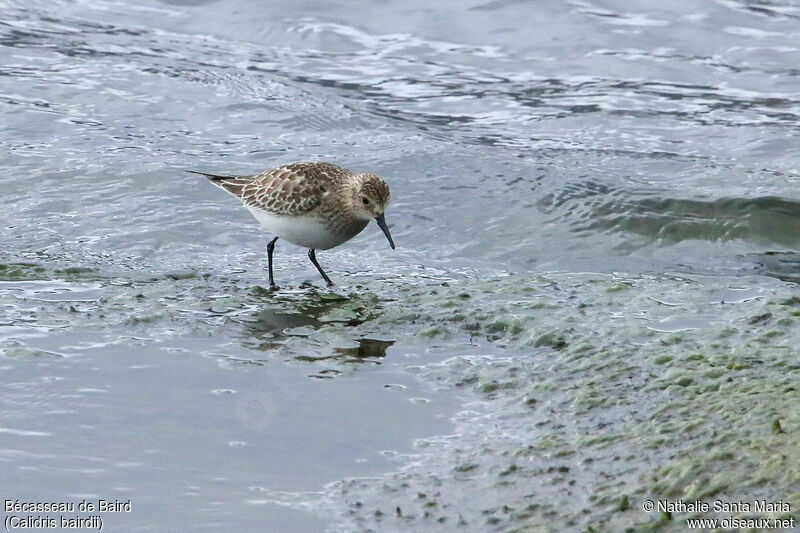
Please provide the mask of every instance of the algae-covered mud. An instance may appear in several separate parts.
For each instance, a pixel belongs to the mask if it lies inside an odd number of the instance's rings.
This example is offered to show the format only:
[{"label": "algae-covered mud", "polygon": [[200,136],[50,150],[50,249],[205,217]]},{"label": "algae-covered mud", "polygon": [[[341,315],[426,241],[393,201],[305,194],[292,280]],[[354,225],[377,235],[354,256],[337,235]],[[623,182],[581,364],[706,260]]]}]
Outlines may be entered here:
[{"label": "algae-covered mud", "polygon": [[[54,420],[68,415],[83,421],[93,453],[69,462],[96,463],[84,490],[96,484],[106,470],[153,469],[153,459],[137,457],[142,451],[108,449],[116,439],[96,444],[90,433],[108,431],[102,419],[89,423],[99,406],[89,396],[128,400],[125,424],[131,432],[154,431],[153,422],[179,440],[198,434],[237,454],[222,461],[227,474],[214,481],[234,494],[212,494],[231,516],[261,508],[273,519],[290,511],[319,515],[334,530],[508,530],[685,531],[687,518],[714,514],[643,512],[645,501],[784,502],[791,510],[800,499],[797,428],[800,299],[794,288],[772,278],[755,276],[564,274],[530,275],[487,273],[483,279],[430,277],[381,284],[380,296],[364,286],[329,292],[308,287],[281,294],[230,280],[218,286],[205,276],[189,274],[134,280],[107,280],[78,268],[53,272],[31,265],[3,265],[2,293],[19,299],[16,313],[6,317],[5,370],[9,375],[28,374],[28,380],[7,384],[3,399],[11,442],[54,438]],[[91,367],[109,358],[128,367],[138,381],[121,393],[94,375],[82,378],[70,388],[52,382],[65,364],[102,375],[115,370]],[[346,386],[323,391],[305,384],[303,398],[272,377],[288,364],[308,378],[344,379]],[[41,464],[57,469],[59,457],[40,458],[23,473],[12,465],[34,461],[31,450],[14,457],[7,448],[7,470],[15,482],[54,477]],[[340,470],[344,479],[302,491],[275,488],[294,484],[305,469]],[[355,470],[372,470],[371,476],[350,477],[346,465],[328,466],[318,445],[356,448],[335,452],[338,462],[357,455]],[[180,359],[196,357],[214,361],[198,380],[209,384],[198,399],[196,377],[182,376]],[[232,417],[216,429],[194,419],[183,401],[222,403],[202,418]],[[228,388],[225,373],[257,368],[256,387]],[[304,452],[282,449],[282,442],[302,437],[311,427],[318,442],[303,441]],[[437,436],[420,434],[436,428],[437,411],[452,417],[452,427]],[[722,517],[793,518],[795,513],[717,513]],[[418,433],[413,447],[391,451],[391,442],[402,442],[410,429]],[[272,455],[298,460],[283,471],[263,458]],[[151,367],[168,373],[154,378],[172,392],[151,390]],[[371,389],[358,376],[386,366]],[[168,413],[147,404],[147,396],[175,404]],[[175,454],[161,439],[149,444],[150,453]],[[285,526],[318,527],[289,513]],[[325,417],[334,417],[349,433],[328,429]],[[194,489],[199,497],[210,497],[201,475]],[[39,415],[33,421],[22,416],[35,400]],[[157,360],[137,354],[135,348],[160,354]],[[389,421],[364,421],[363,416],[390,417]],[[177,476],[196,476],[187,460],[186,471]],[[442,397],[461,398],[461,408]],[[337,394],[358,396],[348,401]]]},{"label": "algae-covered mud", "polygon": [[[758,277],[714,278],[673,275],[656,278],[586,274],[542,276],[536,279],[498,278],[465,287],[432,287],[409,294],[411,303],[422,293],[439,303],[423,317],[434,326],[418,332],[452,353],[456,339],[469,340],[461,354],[416,369],[424,380],[446,390],[469,390],[477,396],[457,416],[454,434],[420,441],[407,466],[384,476],[330,484],[320,504],[342,514],[348,524],[339,529],[401,530],[432,529],[555,531],[685,531],[688,518],[703,516],[793,519],[800,494],[799,443],[789,432],[798,425],[798,320],[800,300],[779,283]],[[648,501],[717,502],[718,507],[746,502],[752,512],[672,513],[642,510]],[[775,503],[768,513],[755,512],[758,500]]]},{"label": "algae-covered mud", "polygon": [[[7,521],[25,519],[14,502],[116,502],[120,511],[97,514],[110,531],[686,531],[694,518],[717,519],[696,529],[791,529],[800,517],[800,392],[800,217],[796,43],[800,42],[798,7],[786,2],[470,2],[292,3],[193,2],[26,2],[6,2],[0,24],[0,376],[0,496]],[[375,224],[341,247],[317,255],[338,286],[324,289],[304,250],[279,241],[275,275],[282,289],[267,290],[265,235],[239,203],[185,170],[246,174],[300,160],[324,160],[385,176],[393,192],[386,216],[398,249],[391,250]]]}]

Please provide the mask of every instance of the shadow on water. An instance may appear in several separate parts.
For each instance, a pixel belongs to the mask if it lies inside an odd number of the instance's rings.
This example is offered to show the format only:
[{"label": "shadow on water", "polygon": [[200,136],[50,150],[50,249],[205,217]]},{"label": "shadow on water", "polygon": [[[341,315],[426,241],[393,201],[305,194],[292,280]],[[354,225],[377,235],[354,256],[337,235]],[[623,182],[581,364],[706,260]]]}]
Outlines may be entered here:
[{"label": "shadow on water", "polygon": [[707,201],[669,198],[661,199],[645,199],[621,205],[606,205],[596,211],[597,221],[596,226],[636,233],[670,243],[690,239],[722,241],[738,239],[753,241],[766,241],[787,246],[800,246],[800,203],[794,200],[777,197],[758,197],[754,198],[724,198]]},{"label": "shadow on water", "polygon": [[800,202],[793,199],[774,196],[720,198],[708,200],[655,197],[658,192],[652,190],[628,191],[603,184],[589,181],[567,187],[559,194],[549,194],[537,203],[538,209],[568,223],[574,232],[617,232],[635,234],[667,244],[690,240],[728,241],[735,240],[771,243],[789,247],[800,247]]}]

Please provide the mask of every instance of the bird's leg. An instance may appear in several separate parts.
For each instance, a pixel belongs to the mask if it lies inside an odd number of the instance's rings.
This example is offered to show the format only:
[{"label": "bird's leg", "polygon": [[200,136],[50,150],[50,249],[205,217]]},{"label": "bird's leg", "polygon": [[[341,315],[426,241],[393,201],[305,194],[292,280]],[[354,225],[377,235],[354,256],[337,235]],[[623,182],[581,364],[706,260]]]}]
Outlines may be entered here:
[{"label": "bird's leg", "polygon": [[270,289],[276,289],[278,288],[274,281],[273,272],[273,260],[272,262],[273,253],[275,246],[275,242],[279,239],[276,237],[268,243],[267,247],[268,263],[269,279]]},{"label": "bird's leg", "polygon": [[333,286],[333,283],[323,270],[317,261],[315,255],[315,249],[309,249],[308,255],[310,259],[315,266],[326,282],[328,286]]}]

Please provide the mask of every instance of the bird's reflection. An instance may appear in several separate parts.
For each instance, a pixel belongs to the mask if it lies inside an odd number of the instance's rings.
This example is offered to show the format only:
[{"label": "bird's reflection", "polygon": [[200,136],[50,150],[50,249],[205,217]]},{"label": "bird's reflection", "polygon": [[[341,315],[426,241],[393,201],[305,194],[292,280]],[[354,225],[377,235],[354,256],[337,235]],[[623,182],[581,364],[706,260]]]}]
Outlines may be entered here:
[{"label": "bird's reflection", "polygon": [[[283,357],[317,365],[315,377],[331,377],[342,373],[353,364],[380,364],[394,340],[373,338],[361,335],[355,328],[380,316],[381,308],[376,297],[372,294],[344,296],[333,294],[316,295],[306,294],[304,298],[291,297],[271,298],[268,305],[262,306],[241,323],[245,325],[243,343],[247,348]],[[346,334],[353,328],[352,335],[342,336],[342,326]]]},{"label": "bird's reflection", "polygon": [[360,346],[352,348],[335,348],[334,351],[339,354],[346,357],[359,359],[368,358],[382,358],[386,356],[386,350],[396,341],[388,340],[381,340],[375,339],[364,338],[356,340]]}]

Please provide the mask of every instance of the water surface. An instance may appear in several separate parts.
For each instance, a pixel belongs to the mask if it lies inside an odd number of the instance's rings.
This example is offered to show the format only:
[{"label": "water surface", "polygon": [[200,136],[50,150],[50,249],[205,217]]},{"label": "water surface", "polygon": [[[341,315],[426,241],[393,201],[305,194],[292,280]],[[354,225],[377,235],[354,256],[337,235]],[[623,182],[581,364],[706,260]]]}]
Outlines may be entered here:
[{"label": "water surface", "polygon": [[[5,171],[0,190],[0,369],[2,497],[35,501],[132,500],[134,511],[106,517],[106,526],[135,531],[220,529],[295,531],[410,530],[620,530],[629,526],[684,531],[686,522],[643,512],[640,503],[649,498],[789,501],[800,507],[797,437],[797,289],[800,237],[797,160],[799,7],[789,2],[614,2],[322,3],[309,1],[271,7],[238,1],[117,3],[5,2],[0,27],[0,164]],[[285,243],[276,252],[277,294],[265,290],[265,235],[235,201],[185,169],[245,174],[299,160],[326,160],[387,176],[394,200],[386,216],[399,249],[392,251],[374,224],[348,244],[317,256],[338,286],[325,290],[304,251]]]}]

